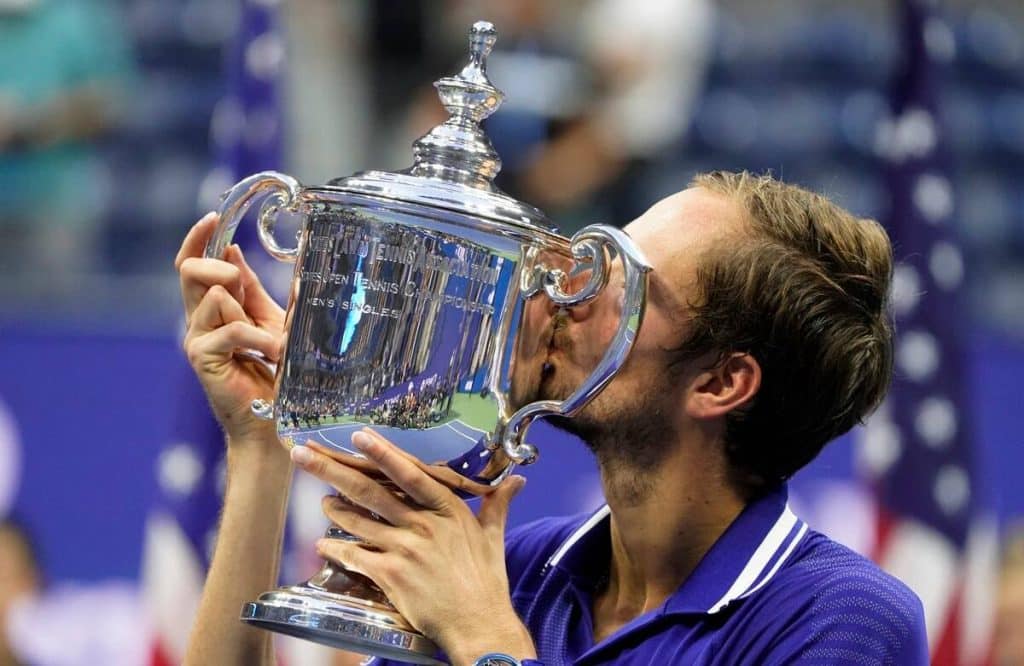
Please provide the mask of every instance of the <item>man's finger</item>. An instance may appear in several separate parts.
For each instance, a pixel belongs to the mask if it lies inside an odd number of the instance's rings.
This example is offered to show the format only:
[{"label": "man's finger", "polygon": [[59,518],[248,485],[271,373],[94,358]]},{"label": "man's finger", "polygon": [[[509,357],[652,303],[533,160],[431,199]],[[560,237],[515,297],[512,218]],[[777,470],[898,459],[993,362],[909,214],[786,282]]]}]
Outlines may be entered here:
[{"label": "man's finger", "polygon": [[380,585],[380,581],[375,580],[373,575],[383,554],[368,549],[360,543],[340,539],[322,538],[317,541],[316,546],[318,554],[322,557],[337,563],[349,571],[366,576]]},{"label": "man's finger", "polygon": [[358,507],[336,495],[331,495],[324,498],[322,502],[322,509],[326,517],[345,531],[380,549],[387,550],[396,543],[396,534],[397,528],[379,519],[374,518],[364,512]]},{"label": "man's finger", "polygon": [[207,293],[194,312],[184,340],[184,347],[191,362],[195,365],[200,359],[207,358],[211,355],[220,355],[232,353],[237,348],[254,349],[261,352],[270,359],[276,359],[280,352],[280,338],[252,324],[241,306],[223,287],[214,286]]},{"label": "man's finger", "polygon": [[185,348],[188,358],[194,367],[198,367],[204,360],[214,356],[224,357],[238,349],[251,349],[261,352],[270,359],[277,355],[278,343],[268,332],[244,321],[233,321],[207,333],[186,337]]},{"label": "man's finger", "polygon": [[244,307],[249,312],[259,321],[283,321],[284,311],[266,290],[256,273],[248,264],[240,247],[232,244],[225,253],[224,259],[239,269],[240,273],[240,280],[245,296]]},{"label": "man's finger", "polygon": [[434,479],[413,462],[391,442],[369,429],[365,429],[352,434],[352,444],[378,466],[381,471],[416,502],[426,508],[444,512],[450,510],[452,498],[458,500],[449,489]]},{"label": "man's finger", "polygon": [[245,297],[240,270],[236,266],[221,260],[189,257],[183,261],[179,270],[181,291],[187,319],[191,320],[194,311],[209,290],[215,286],[223,287],[239,304],[244,303]]},{"label": "man's finger", "polygon": [[252,323],[239,302],[227,289],[219,285],[214,285],[207,290],[191,314],[189,325],[189,335],[200,335],[214,330],[228,323],[236,321],[243,321],[247,323]]},{"label": "man's finger", "polygon": [[183,261],[188,258],[204,256],[206,246],[219,219],[218,213],[210,212],[203,216],[188,232],[174,260],[175,270],[179,270]]},{"label": "man's finger", "polygon": [[501,482],[494,491],[483,498],[478,515],[478,519],[484,531],[489,533],[497,539],[503,540],[505,528],[507,522],[511,501],[522,489],[526,483],[526,478],[522,476],[512,475]]},{"label": "man's finger", "polygon": [[328,483],[351,502],[380,516],[393,525],[400,526],[408,526],[410,515],[416,511],[400,500],[393,492],[365,474],[314,449],[310,446],[299,445],[292,448],[291,455],[292,460],[305,471]]}]

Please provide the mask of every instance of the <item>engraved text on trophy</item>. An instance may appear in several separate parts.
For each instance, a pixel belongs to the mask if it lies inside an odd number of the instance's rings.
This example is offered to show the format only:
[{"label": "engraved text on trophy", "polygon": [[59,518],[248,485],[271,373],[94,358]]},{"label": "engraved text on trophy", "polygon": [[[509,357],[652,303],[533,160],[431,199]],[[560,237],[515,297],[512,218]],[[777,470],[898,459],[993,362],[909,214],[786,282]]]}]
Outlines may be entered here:
[{"label": "engraved text on trophy", "polygon": [[280,405],[284,422],[298,430],[350,422],[405,428],[426,428],[448,422],[456,395],[479,395],[485,392],[496,325],[495,314],[505,298],[515,263],[467,240],[409,224],[399,224],[340,207],[327,207],[322,213],[310,216],[302,265],[297,267],[299,284],[284,384]]}]

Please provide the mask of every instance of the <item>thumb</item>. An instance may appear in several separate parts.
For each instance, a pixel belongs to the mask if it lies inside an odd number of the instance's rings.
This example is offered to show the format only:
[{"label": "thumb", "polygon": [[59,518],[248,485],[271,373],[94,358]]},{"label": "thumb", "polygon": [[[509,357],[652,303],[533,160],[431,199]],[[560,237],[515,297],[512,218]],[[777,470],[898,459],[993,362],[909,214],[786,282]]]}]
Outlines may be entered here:
[{"label": "thumb", "polygon": [[503,539],[511,501],[522,489],[526,483],[526,478],[519,475],[512,475],[501,482],[494,491],[483,497],[480,510],[478,514],[478,519],[483,529],[496,538]]}]

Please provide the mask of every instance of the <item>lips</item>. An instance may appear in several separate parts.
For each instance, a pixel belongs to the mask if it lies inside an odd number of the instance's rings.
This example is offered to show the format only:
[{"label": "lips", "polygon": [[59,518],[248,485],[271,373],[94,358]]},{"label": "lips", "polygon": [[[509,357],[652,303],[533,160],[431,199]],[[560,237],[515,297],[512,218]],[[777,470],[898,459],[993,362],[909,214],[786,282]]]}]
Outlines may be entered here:
[{"label": "lips", "polygon": [[563,312],[560,312],[552,318],[551,332],[548,343],[548,348],[549,352],[558,349],[564,349],[566,346],[566,341],[564,333],[568,325],[568,315]]},{"label": "lips", "polygon": [[559,354],[568,352],[572,345],[568,330],[569,316],[568,312],[563,309],[555,313],[551,321],[551,328],[547,346],[547,356],[541,368],[541,377],[542,381],[549,379],[556,373],[555,357]]}]

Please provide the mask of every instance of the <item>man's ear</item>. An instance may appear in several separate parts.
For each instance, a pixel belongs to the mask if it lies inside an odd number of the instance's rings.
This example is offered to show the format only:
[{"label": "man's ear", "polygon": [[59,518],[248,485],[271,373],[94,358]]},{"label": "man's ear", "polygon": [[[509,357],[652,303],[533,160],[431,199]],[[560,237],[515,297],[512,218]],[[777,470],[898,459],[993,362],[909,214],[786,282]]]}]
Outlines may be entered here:
[{"label": "man's ear", "polygon": [[729,412],[743,407],[751,403],[760,388],[762,375],[760,365],[754,357],[747,353],[736,352],[730,355],[714,366],[696,374],[687,388],[685,403],[686,414],[695,419],[710,419],[723,416]]}]

